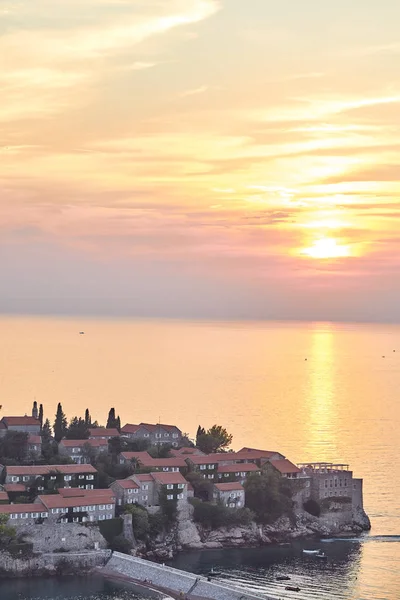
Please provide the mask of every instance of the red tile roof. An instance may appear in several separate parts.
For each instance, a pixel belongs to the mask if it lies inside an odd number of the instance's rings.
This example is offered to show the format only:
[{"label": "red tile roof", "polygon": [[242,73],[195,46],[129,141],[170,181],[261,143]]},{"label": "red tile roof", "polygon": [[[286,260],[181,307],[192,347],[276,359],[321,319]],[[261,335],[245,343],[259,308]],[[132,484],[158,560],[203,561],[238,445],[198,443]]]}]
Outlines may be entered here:
[{"label": "red tile roof", "polygon": [[25,466],[7,466],[6,469],[7,476],[29,475],[31,476],[53,474],[59,473],[64,474],[76,474],[97,473],[97,470],[91,465],[81,465],[76,464],[72,465],[47,465]]},{"label": "red tile roof", "polygon": [[139,429],[139,425],[130,424],[126,424],[121,430],[121,433],[137,433],[135,432]]},{"label": "red tile roof", "polygon": [[243,486],[238,482],[232,482],[228,483],[223,483],[215,484],[214,487],[218,489],[220,491],[233,491],[244,490]]},{"label": "red tile roof", "polygon": [[105,495],[103,496],[97,495],[91,498],[87,497],[79,497],[65,498],[60,495],[57,494],[53,495],[47,495],[39,496],[39,500],[49,509],[56,508],[63,508],[80,507],[92,505],[109,504],[114,504],[116,500],[111,500],[110,495]]},{"label": "red tile roof", "polygon": [[89,490],[77,488],[58,488],[58,494],[65,498],[78,497],[88,497],[107,496],[114,497],[114,493],[109,489],[97,489]]},{"label": "red tile roof", "polygon": [[272,460],[271,459],[270,464],[282,474],[290,474],[301,473],[301,470],[287,459],[283,459],[281,460]]},{"label": "red tile roof", "polygon": [[268,459],[275,455],[280,455],[281,453],[274,451],[263,450],[251,448],[244,447],[236,453],[237,456],[245,460],[248,459],[257,459],[264,458]]},{"label": "red tile roof", "polygon": [[255,472],[260,471],[260,467],[252,463],[241,463],[243,464],[238,464],[219,466],[218,469],[218,473],[232,473],[251,472]]},{"label": "red tile roof", "polygon": [[7,492],[3,491],[0,491],[0,501],[2,502],[7,501],[8,503],[9,499]]},{"label": "red tile roof", "polygon": [[196,465],[205,464],[217,464],[222,461],[234,461],[236,458],[236,453],[215,453],[201,456],[197,455],[191,455],[185,458]]},{"label": "red tile roof", "polygon": [[39,427],[40,427],[40,423],[39,420],[34,418],[35,417],[28,416],[24,415],[26,416],[12,417],[5,416],[2,420],[3,420],[7,427],[14,426],[31,426],[35,425]]},{"label": "red tile roof", "polygon": [[0,505],[0,513],[12,514],[19,513],[34,513],[47,512],[43,504],[41,503],[32,503],[30,504],[18,504],[4,505]]},{"label": "red tile roof", "polygon": [[136,459],[142,466],[147,467],[153,467],[157,468],[168,467],[188,467],[183,457],[161,458],[154,458],[150,456],[147,452],[124,452],[120,455],[126,460],[132,460]]},{"label": "red tile roof", "polygon": [[28,436],[28,444],[33,444],[38,445],[42,444],[42,440],[41,436],[37,435],[32,435],[32,434]]},{"label": "red tile roof", "polygon": [[92,437],[100,437],[104,436],[111,437],[116,437],[120,436],[120,434],[117,429],[113,428],[90,428],[89,431],[89,436]]},{"label": "red tile roof", "polygon": [[11,493],[26,492],[26,486],[22,484],[6,484],[2,487],[4,487],[5,491]]},{"label": "red tile roof", "polygon": [[151,457],[147,452],[143,451],[139,451],[135,452],[134,451],[132,452],[122,452],[121,455],[125,460],[133,460],[135,459],[139,461],[140,460],[147,460],[151,459]]},{"label": "red tile roof", "polygon": [[98,447],[102,446],[104,447],[108,447],[108,439],[93,439],[75,440],[71,440],[63,439],[59,444],[66,448],[79,447],[84,447],[85,444],[88,444],[93,447]]},{"label": "red tile roof", "polygon": [[187,482],[180,472],[175,472],[171,473],[167,472],[154,472],[150,474],[154,480],[159,483],[163,485],[172,484],[187,484]]},{"label": "red tile roof", "polygon": [[154,481],[152,475],[150,474],[136,474],[131,477],[133,477],[140,482],[152,482]]},{"label": "red tile roof", "polygon": [[203,454],[198,448],[192,447],[181,447],[183,448],[175,449],[171,449],[170,453],[174,456],[182,456],[191,455],[204,456],[204,452]]},{"label": "red tile roof", "polygon": [[133,480],[127,479],[123,479],[125,480],[117,480],[113,483],[116,484],[117,484],[124,489],[135,489],[139,488],[139,485],[135,482]]}]

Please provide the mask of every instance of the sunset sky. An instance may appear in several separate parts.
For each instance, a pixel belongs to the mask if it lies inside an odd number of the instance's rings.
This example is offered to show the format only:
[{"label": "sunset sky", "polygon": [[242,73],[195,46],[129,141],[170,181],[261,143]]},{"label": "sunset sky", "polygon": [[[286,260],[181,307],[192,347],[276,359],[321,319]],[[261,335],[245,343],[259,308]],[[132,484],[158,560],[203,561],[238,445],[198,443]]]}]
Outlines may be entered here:
[{"label": "sunset sky", "polygon": [[0,312],[74,313],[145,316],[360,320],[400,320],[400,69],[400,0],[137,0],[0,0]]}]

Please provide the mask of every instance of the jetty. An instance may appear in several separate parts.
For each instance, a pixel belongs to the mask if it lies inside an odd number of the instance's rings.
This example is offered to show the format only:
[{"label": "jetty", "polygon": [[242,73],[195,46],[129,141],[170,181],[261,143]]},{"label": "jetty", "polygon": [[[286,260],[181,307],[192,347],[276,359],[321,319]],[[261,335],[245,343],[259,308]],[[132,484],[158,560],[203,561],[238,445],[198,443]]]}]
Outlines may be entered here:
[{"label": "jetty", "polygon": [[261,596],[250,593],[237,586],[223,582],[209,581],[207,577],[197,575],[183,571],[164,565],[157,564],[137,557],[131,556],[114,551],[104,568],[98,569],[98,573],[108,578],[139,585],[150,590],[160,592],[173,599],[197,600],[277,600],[277,598],[265,595]]}]

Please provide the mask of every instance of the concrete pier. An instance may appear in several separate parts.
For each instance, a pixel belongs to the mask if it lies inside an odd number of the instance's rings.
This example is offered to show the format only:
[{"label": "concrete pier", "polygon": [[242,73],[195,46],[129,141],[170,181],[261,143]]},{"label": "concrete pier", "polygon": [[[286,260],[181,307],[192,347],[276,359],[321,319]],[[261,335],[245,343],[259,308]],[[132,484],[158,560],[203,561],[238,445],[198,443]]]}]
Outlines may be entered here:
[{"label": "concrete pier", "polygon": [[167,566],[154,563],[149,561],[119,553],[115,551],[103,570],[103,575],[114,575],[124,580],[139,583],[162,592],[173,598],[181,598],[187,600],[277,600],[275,597],[265,595],[260,596],[249,593],[240,588],[227,583],[208,581],[206,577],[202,577]]}]

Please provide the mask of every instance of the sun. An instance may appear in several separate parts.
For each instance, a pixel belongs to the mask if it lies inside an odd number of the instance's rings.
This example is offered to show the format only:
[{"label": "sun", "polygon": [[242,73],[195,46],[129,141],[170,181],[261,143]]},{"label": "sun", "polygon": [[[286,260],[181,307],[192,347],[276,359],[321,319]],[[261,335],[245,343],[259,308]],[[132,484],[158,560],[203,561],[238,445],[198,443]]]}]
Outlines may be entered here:
[{"label": "sun", "polygon": [[315,259],[323,259],[342,258],[351,256],[351,254],[349,246],[340,244],[333,238],[324,237],[315,241],[312,246],[309,247],[302,250],[301,254],[302,254]]}]

